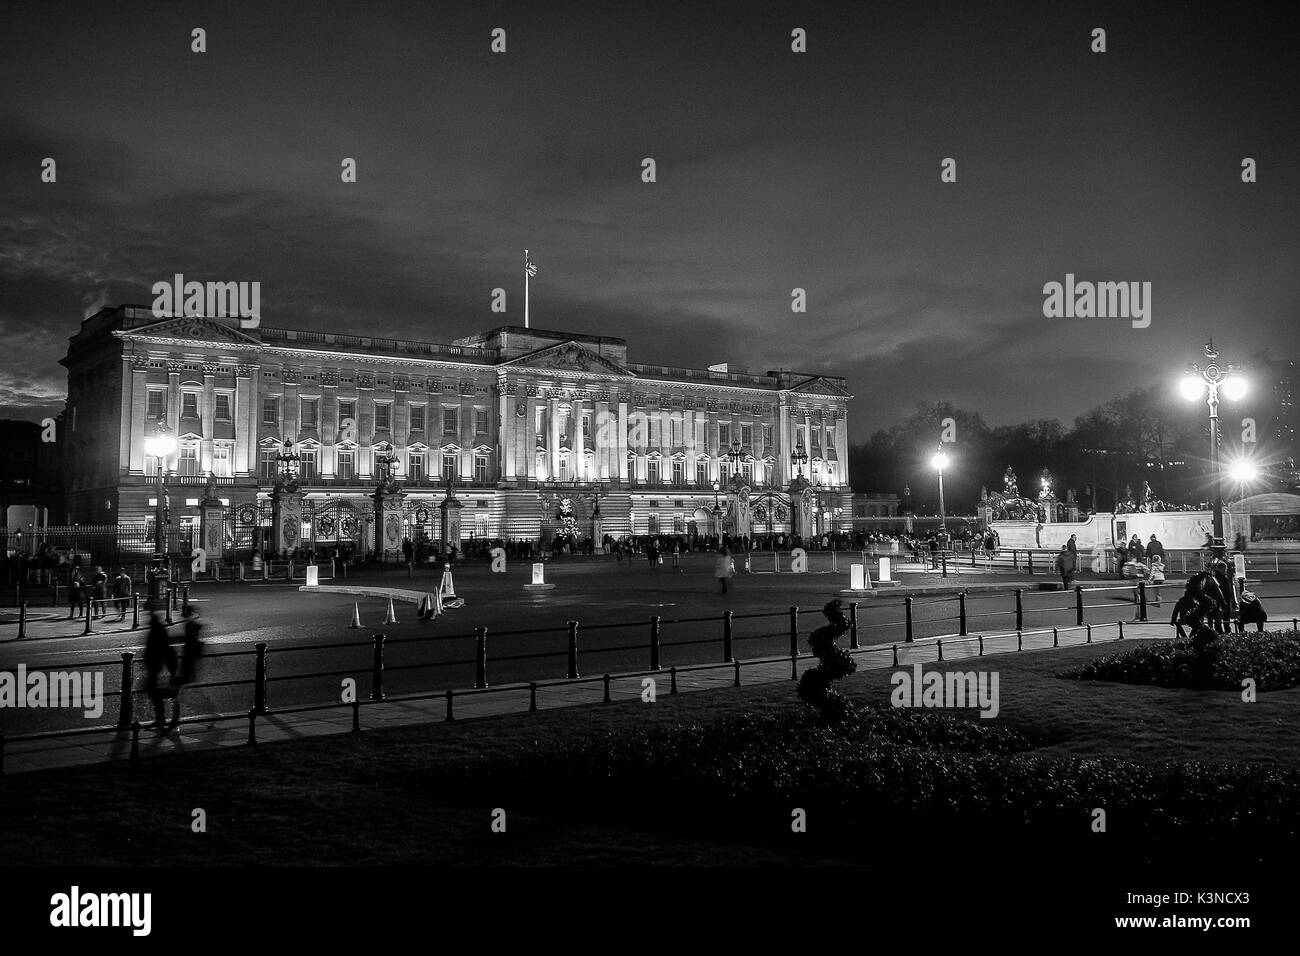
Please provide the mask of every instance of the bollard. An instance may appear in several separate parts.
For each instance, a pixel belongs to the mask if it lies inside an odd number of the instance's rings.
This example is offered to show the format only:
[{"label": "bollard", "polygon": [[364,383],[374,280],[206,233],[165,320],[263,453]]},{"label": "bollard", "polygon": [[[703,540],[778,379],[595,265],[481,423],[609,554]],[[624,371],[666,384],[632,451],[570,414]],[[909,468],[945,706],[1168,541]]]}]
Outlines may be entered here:
[{"label": "bollard", "polygon": [[578,621],[574,620],[567,621],[568,629],[568,679],[576,679],[579,677],[577,657],[578,653],[577,638]]},{"label": "bollard", "polygon": [[446,692],[446,715],[445,720],[450,722],[455,720],[453,706],[453,691],[449,688]]},{"label": "bollard", "polygon": [[537,710],[536,696],[537,684],[534,682],[530,682],[529,686],[530,694],[530,701],[529,712],[536,712]]},{"label": "bollard", "polygon": [[190,607],[189,596],[189,586],[187,583],[183,588],[182,615],[188,615]]},{"label": "bollard", "polygon": [[797,606],[790,606],[790,641],[791,675],[792,680],[797,678],[797,661],[799,653],[798,646],[798,610]]},{"label": "bollard", "polygon": [[660,625],[661,617],[657,615],[650,618],[650,669],[656,671],[660,669]]},{"label": "bollard", "polygon": [[385,700],[383,685],[384,657],[384,645],[386,638],[386,633],[376,632],[372,634],[373,648],[371,700]]},{"label": "bollard", "polygon": [[486,626],[476,627],[476,666],[475,689],[487,689],[486,670],[487,659],[486,642]]},{"label": "bollard", "polygon": [[85,623],[82,635],[90,635],[92,632],[91,625],[95,603],[95,599],[92,598],[86,607]]},{"label": "bollard", "polygon": [[913,643],[913,626],[912,607],[913,599],[910,595],[904,598],[905,604],[905,642],[909,643]]},{"label": "bollard", "polygon": [[359,712],[360,704],[359,700],[353,700],[352,703],[353,716],[352,723],[352,732],[360,732],[361,728],[359,718]]},{"label": "bollard", "polygon": [[859,649],[857,617],[857,603],[853,601],[850,605],[850,614],[849,618],[850,628],[850,649]]},{"label": "bollard", "polygon": [[1052,629],[1053,635],[1053,648],[1059,647],[1059,635],[1058,628],[1054,625]]},{"label": "bollard", "polygon": [[937,659],[940,663],[944,660],[943,656],[942,647],[942,642],[940,638],[936,640],[937,655]]},{"label": "bollard", "polygon": [[603,701],[605,703],[611,703],[610,686],[610,675],[607,673],[603,675],[604,694]]},{"label": "bollard", "polygon": [[896,644],[892,645],[892,649],[893,657],[892,666],[897,667],[898,665],[898,649]]},{"label": "bollard", "polygon": [[962,591],[958,596],[959,602],[959,635],[964,636],[968,634],[967,623],[966,592]]},{"label": "bollard", "polygon": [[1023,589],[1017,588],[1015,591],[1015,627],[1019,629],[1023,628]]},{"label": "bollard", "polygon": [[267,643],[261,641],[255,645],[256,658],[255,671],[255,689],[254,704],[252,713],[256,715],[266,714],[266,659]]},{"label": "bollard", "polygon": [[23,601],[19,606],[19,623],[17,637],[20,640],[26,638],[26,631],[25,633],[26,624],[27,602]]},{"label": "bollard", "polygon": [[737,687],[741,686],[740,670],[741,666],[740,662],[737,660],[732,662],[734,670],[734,686]]},{"label": "bollard", "polygon": [[1138,620],[1145,623],[1148,619],[1147,608],[1146,584],[1143,580],[1138,583]]},{"label": "bollard", "polygon": [[133,615],[132,626],[132,630],[135,630],[139,628],[139,592],[133,592],[132,597],[132,611]]},{"label": "bollard", "polygon": [[1082,591],[1081,585],[1075,585],[1076,603],[1076,626],[1084,626],[1084,611]]},{"label": "bollard", "polygon": [[984,640],[982,635],[978,635],[978,656],[983,656],[984,652]]},{"label": "bollard", "polygon": [[1017,650],[1019,651],[1023,649],[1023,636],[1021,631],[1017,630]]},{"label": "bollard", "polygon": [[1092,629],[1089,623],[1086,627],[1086,643],[1092,643]]},{"label": "bollard", "polygon": [[139,737],[141,726],[140,721],[135,721],[131,724],[132,740],[130,755],[130,759],[134,761],[139,759]]},{"label": "bollard", "polygon": [[125,652],[121,653],[122,663],[121,689],[119,710],[118,729],[125,729],[131,725],[133,720],[133,696],[132,692],[133,674],[133,652]]},{"label": "bollard", "polygon": [[676,668],[677,667],[673,666],[670,669],[670,694],[674,695],[678,693]]},{"label": "bollard", "polygon": [[723,613],[723,663],[731,662],[734,659],[732,651],[732,611],[728,610]]},{"label": "bollard", "polygon": [[1121,620],[1117,622],[1118,624],[1118,639],[1120,640],[1124,639],[1124,622]]}]

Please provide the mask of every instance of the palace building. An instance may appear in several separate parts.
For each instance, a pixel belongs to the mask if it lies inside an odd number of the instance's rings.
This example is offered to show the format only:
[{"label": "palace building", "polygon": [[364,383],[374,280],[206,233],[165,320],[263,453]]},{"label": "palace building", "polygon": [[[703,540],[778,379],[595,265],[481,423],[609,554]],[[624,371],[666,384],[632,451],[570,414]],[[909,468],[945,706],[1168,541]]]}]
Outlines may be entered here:
[{"label": "palace building", "polygon": [[[147,307],[124,305],[89,315],[68,344],[68,405],[60,423],[68,523],[146,526],[154,520],[158,469],[164,469],[168,522],[198,534],[201,504],[220,505],[226,549],[261,547],[287,473],[301,505],[285,540],[318,547],[346,543],[371,551],[376,520],[399,522],[398,537],[439,539],[439,512],[450,479],[460,507],[459,538],[543,538],[563,511],[589,532],[593,516],[607,535],[818,532],[852,528],[853,506],[847,473],[847,388],[841,378],[780,370],[760,374],[719,365],[699,369],[630,363],[627,342],[618,338],[508,326],[442,344],[266,327],[241,329],[238,318],[158,317]],[[146,454],[146,439],[160,421],[176,440],[175,453],[161,461]]]}]

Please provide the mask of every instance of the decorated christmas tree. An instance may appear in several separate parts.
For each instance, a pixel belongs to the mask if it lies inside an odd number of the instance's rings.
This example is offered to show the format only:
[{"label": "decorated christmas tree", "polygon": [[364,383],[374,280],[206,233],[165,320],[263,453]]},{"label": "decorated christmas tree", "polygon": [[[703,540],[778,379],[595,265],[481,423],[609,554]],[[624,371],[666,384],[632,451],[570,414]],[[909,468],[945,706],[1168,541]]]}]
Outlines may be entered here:
[{"label": "decorated christmas tree", "polygon": [[576,518],[573,514],[571,500],[567,498],[561,498],[559,504],[559,512],[557,516],[558,525],[554,533],[555,540],[562,544],[567,544],[577,539],[578,530]]}]

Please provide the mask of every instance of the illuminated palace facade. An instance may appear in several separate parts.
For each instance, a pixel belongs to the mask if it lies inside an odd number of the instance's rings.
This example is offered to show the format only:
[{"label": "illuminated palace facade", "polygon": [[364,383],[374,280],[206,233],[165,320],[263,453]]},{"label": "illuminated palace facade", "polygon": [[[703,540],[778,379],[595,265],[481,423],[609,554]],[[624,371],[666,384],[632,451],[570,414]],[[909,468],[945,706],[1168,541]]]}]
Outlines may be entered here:
[{"label": "illuminated palace facade", "polygon": [[[200,499],[213,488],[225,511],[227,545],[246,548],[270,521],[269,497],[289,455],[302,492],[302,544],[373,546],[374,492],[389,470],[400,493],[404,536],[439,537],[439,511],[450,475],[461,506],[460,537],[544,538],[564,507],[586,532],[597,502],[604,534],[712,534],[718,485],[748,488],[750,534],[790,531],[789,484],[800,471],[812,487],[814,524],[818,532],[851,528],[853,503],[847,481],[847,389],[840,378],[781,371],[756,374],[720,366],[689,368],[630,363],[624,339],[505,326],[446,345],[264,327],[241,330],[238,319],[185,317],[159,319],[146,307],[120,306],[87,317],[68,345],[69,396],[61,427],[67,521],[85,524],[152,524],[157,468],[166,468],[170,523],[197,529]],[[162,462],[145,455],[145,437],[160,419],[179,443],[174,455]]]}]

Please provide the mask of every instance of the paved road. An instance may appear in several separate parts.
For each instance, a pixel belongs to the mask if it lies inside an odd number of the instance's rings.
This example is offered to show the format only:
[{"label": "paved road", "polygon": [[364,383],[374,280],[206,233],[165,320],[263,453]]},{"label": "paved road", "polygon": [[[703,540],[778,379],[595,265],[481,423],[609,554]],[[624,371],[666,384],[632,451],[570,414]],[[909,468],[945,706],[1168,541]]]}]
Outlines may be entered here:
[{"label": "paved road", "polygon": [[[186,713],[238,712],[252,706],[252,685],[218,686],[253,678],[253,644],[267,642],[270,707],[338,700],[343,677],[354,677],[363,695],[371,689],[372,632],[386,632],[385,689],[390,695],[473,685],[474,627],[488,628],[488,679],[492,684],[561,678],[566,675],[567,620],[579,620],[579,670],[584,674],[635,670],[649,666],[650,617],[661,616],[662,667],[722,659],[722,613],[733,610],[734,656],[749,658],[789,653],[789,605],[798,605],[801,650],[806,653],[806,635],[823,621],[818,609],[846,583],[846,575],[757,573],[733,578],[729,595],[718,595],[710,557],[685,557],[683,571],[604,559],[574,559],[547,564],[547,579],[557,585],[553,591],[527,592],[528,566],[514,563],[507,575],[491,575],[481,566],[456,571],[457,590],[467,604],[434,622],[417,622],[413,605],[397,603],[398,625],[382,626],[386,601],[358,598],[364,630],[348,629],[354,598],[298,592],[296,584],[199,584],[190,593],[206,618],[208,650],[199,685],[187,691]],[[106,691],[121,689],[120,652],[139,649],[144,633],[120,630],[80,637],[78,625],[38,620],[44,613],[66,618],[66,610],[33,608],[29,639],[14,643],[15,626],[0,627],[0,670],[15,671],[16,666],[104,670]],[[1014,629],[1014,581],[1005,574],[963,575],[952,584],[1002,583],[1006,591],[972,594],[967,597],[968,630],[974,632]],[[859,601],[859,637],[862,645],[903,641],[905,613],[901,596],[886,593]],[[73,710],[0,710],[3,732],[10,735],[114,722],[119,700],[109,698],[103,716],[92,722]],[[1074,594],[1026,589],[1023,596],[1025,629],[1075,624]],[[918,638],[959,631],[957,597],[928,594],[913,598],[913,632]],[[1085,620],[1093,624],[1133,619],[1132,587],[1086,593]],[[1293,580],[1268,581],[1257,587],[1271,614],[1300,606],[1300,583]],[[435,581],[426,574],[409,581],[404,571],[353,576],[350,582],[432,590]],[[146,717],[147,701],[136,695],[136,716]],[[137,662],[133,684],[138,690],[144,678]],[[1114,579],[1083,582],[1116,587]],[[905,583],[919,583],[923,575],[908,574]]]}]

